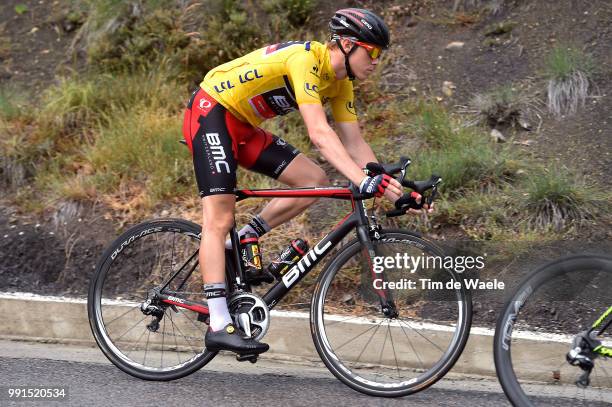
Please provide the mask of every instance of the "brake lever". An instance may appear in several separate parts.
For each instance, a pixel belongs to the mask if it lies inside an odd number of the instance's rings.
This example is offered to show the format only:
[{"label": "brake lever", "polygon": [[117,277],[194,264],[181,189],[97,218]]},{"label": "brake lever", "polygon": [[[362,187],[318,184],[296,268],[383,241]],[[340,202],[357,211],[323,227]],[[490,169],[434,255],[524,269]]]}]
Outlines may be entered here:
[{"label": "brake lever", "polygon": [[436,184],[432,189],[431,194],[426,198],[426,202],[429,207],[432,205],[435,198],[437,194],[438,189]]},{"label": "brake lever", "polygon": [[400,161],[402,169],[400,170],[401,177],[399,181],[402,186],[407,173],[407,168],[409,167],[411,163],[411,159],[407,157],[400,157]]}]

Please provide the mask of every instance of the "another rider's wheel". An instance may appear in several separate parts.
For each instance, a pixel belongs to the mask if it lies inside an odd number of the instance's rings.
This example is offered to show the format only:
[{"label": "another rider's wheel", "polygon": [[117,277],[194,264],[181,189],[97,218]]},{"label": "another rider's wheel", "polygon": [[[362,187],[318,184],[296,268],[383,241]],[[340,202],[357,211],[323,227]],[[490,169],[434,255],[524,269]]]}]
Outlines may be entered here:
[{"label": "another rider's wheel", "polygon": [[[590,385],[586,388],[576,385],[576,381],[584,372],[580,367],[569,364],[566,356],[574,346],[574,339],[581,333],[589,329],[612,305],[612,257],[596,255],[576,255],[546,264],[525,278],[507,301],[498,319],[494,340],[494,357],[497,375],[504,391],[512,403],[518,406],[542,406],[559,405],[562,400],[571,406],[580,405],[591,406],[608,405],[612,404],[612,359],[585,352],[584,356],[594,363],[590,376]],[[612,326],[608,326],[606,330],[593,338],[605,346],[612,347]],[[604,327],[607,321],[600,321]]]},{"label": "another rider's wheel", "polygon": [[182,220],[153,220],[133,227],[117,238],[104,253],[97,266],[89,287],[88,302],[88,313],[91,328],[98,345],[111,362],[128,374],[147,380],[173,380],[192,373],[207,364],[217,353],[207,351],[204,344],[204,335],[208,326],[199,320],[196,312],[159,302],[151,292],[176,271],[182,268],[163,293],[197,301],[202,301],[202,279],[198,265],[198,254],[201,226]]},{"label": "another rider's wheel", "polygon": [[[332,373],[350,387],[367,395],[394,397],[408,395],[428,387],[444,376],[460,356],[469,335],[472,307],[470,292],[462,285],[457,289],[440,290],[422,289],[417,279],[428,279],[438,283],[461,282],[461,277],[452,270],[441,267],[420,268],[413,270],[395,267],[385,267],[383,273],[372,275],[366,251],[356,239],[347,245],[325,266],[318,279],[311,306],[311,329],[316,348],[321,358]],[[398,254],[403,257],[440,257],[444,255],[438,247],[409,233],[398,231],[383,231],[379,240],[373,241],[376,256],[394,257]],[[393,299],[397,313],[390,314],[382,309],[379,294],[376,289],[381,285],[373,281],[381,277],[386,281],[417,280],[417,284],[411,288],[387,290],[386,294]]]}]

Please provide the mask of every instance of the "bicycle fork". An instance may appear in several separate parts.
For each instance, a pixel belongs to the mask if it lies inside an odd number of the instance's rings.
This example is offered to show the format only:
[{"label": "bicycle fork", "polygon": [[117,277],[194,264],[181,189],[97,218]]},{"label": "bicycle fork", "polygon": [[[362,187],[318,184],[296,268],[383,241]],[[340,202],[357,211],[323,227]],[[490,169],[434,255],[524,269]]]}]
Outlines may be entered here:
[{"label": "bicycle fork", "polygon": [[[372,283],[373,285],[375,280],[386,281],[386,277],[384,271],[377,272],[374,267],[374,265],[376,254],[372,238],[378,239],[380,227],[375,224],[368,228],[367,224],[357,226],[357,236],[363,248],[362,250],[364,258],[367,260],[372,279]],[[397,318],[399,314],[395,305],[391,291],[388,289],[378,289],[374,288],[379,298],[382,313],[387,318]]]}]

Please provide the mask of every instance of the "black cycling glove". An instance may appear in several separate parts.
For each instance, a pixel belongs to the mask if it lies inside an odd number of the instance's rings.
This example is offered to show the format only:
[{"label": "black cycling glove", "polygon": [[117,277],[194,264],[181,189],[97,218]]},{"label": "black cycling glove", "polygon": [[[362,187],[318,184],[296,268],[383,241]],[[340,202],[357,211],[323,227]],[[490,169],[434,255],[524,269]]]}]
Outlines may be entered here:
[{"label": "black cycling glove", "polygon": [[370,196],[380,197],[383,195],[388,185],[391,178],[388,174],[381,174],[373,177],[368,176],[364,178],[359,186],[359,192],[367,196],[372,197]]}]

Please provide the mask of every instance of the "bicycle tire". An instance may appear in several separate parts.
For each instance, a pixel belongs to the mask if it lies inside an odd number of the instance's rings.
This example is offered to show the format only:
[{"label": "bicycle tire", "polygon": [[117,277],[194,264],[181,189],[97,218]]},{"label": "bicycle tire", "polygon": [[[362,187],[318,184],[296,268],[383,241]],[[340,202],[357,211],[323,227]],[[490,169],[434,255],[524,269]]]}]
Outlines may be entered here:
[{"label": "bicycle tire", "polygon": [[[320,274],[313,294],[311,306],[311,332],[316,349],[327,368],[341,381],[355,390],[371,396],[396,397],[408,395],[422,390],[430,386],[445,375],[453,366],[461,354],[467,341],[471,325],[472,309],[471,294],[462,283],[460,289],[452,295],[460,299],[453,304],[458,304],[457,311],[458,319],[448,347],[439,360],[432,362],[432,366],[417,377],[392,383],[377,382],[356,373],[364,349],[355,360],[343,362],[337,353],[343,345],[333,347],[329,333],[326,331],[325,312],[325,298],[334,279],[345,264],[349,263],[362,249],[360,242],[355,239],[338,252],[326,265]],[[444,255],[442,250],[434,244],[407,231],[397,230],[385,230],[378,241],[373,242],[377,251],[382,245],[400,242],[415,248],[420,252],[440,256]],[[404,329],[401,318],[391,329],[391,321],[387,325],[397,368],[398,378],[401,378],[401,372],[395,351],[396,344],[393,340],[393,329],[399,333],[398,326],[409,341],[413,351],[416,350]],[[463,279],[453,271],[445,269],[451,278],[457,281]],[[381,351],[381,358],[387,342],[386,335]],[[364,348],[368,347],[376,333],[374,333]],[[382,358],[379,362],[379,368],[384,369],[381,363]],[[354,362],[353,370],[348,366]],[[338,318],[330,315],[332,321]],[[329,328],[330,333],[337,328]],[[369,363],[366,369],[372,369]],[[397,346],[402,347],[398,341]]]},{"label": "bicycle tire", "polygon": [[[119,347],[120,337],[113,342],[109,330],[109,325],[120,317],[115,318],[105,324],[102,306],[104,284],[110,272],[122,264],[121,260],[128,261],[128,253],[134,256],[134,269],[138,269],[138,263],[145,263],[154,256],[161,259],[165,253],[144,250],[142,254],[138,251],[139,243],[146,248],[144,239],[154,236],[160,242],[160,234],[172,233],[173,239],[173,257],[175,248],[174,243],[177,236],[194,247],[199,247],[201,227],[194,223],[179,219],[159,219],[145,222],[132,227],[116,239],[105,251],[99,261],[91,280],[88,295],[88,318],[93,335],[98,345],[104,354],[113,364],[126,373],[144,380],[163,381],[174,380],[188,375],[201,368],[214,358],[216,352],[207,351],[203,344],[203,334],[201,340],[202,350],[195,351],[188,336],[183,335],[194,356],[182,362],[180,348],[177,338],[181,320],[177,319],[175,324],[174,318],[179,318],[179,314],[191,319],[186,313],[191,311],[180,308],[173,318],[164,312],[161,351],[161,367],[146,366],[147,350],[145,347],[143,363],[139,363],[132,359],[127,355]],[[164,367],[164,346],[172,350],[172,339],[168,339],[170,344],[164,344],[166,321],[170,320],[178,364],[174,366]],[[138,306],[121,296],[119,300],[106,298],[110,308],[114,301],[130,308],[126,315],[139,315]],[[139,298],[125,289],[127,298]],[[121,279],[110,273],[110,279]],[[146,345],[148,348],[150,335],[149,331]],[[174,259],[171,259],[170,268],[174,263]],[[130,267],[130,273],[135,274]],[[201,291],[201,280],[199,286]]]},{"label": "bicycle tire", "polygon": [[[494,359],[497,376],[507,397],[514,406],[533,406],[542,398],[543,403],[549,403],[543,400],[546,396],[534,389],[529,396],[524,388],[528,380],[518,379],[516,371],[520,371],[526,376],[521,370],[519,358],[513,363],[512,354],[512,345],[520,350],[521,340],[525,341],[525,331],[519,338],[520,326],[531,327],[525,321],[530,318],[527,310],[536,304],[537,299],[548,292],[556,292],[560,298],[564,294],[557,289],[561,283],[571,285],[576,292],[580,289],[567,277],[571,273],[582,273],[582,277],[587,277],[585,273],[599,270],[603,272],[604,279],[608,275],[608,282],[612,277],[612,257],[597,255],[576,255],[562,258],[544,265],[524,277],[505,304],[496,324],[494,339]],[[565,397],[559,386],[563,376],[560,371],[552,372],[555,377],[551,381],[557,385],[554,397]],[[534,360],[523,354],[522,359],[528,361],[542,371],[546,370],[547,363],[543,359]],[[561,367],[565,361],[563,352],[552,356],[556,362],[561,362]],[[574,280],[586,285],[588,280],[582,280],[577,274]],[[575,327],[574,335],[589,326]],[[546,314],[547,309],[543,307],[537,307],[539,313]],[[578,325],[580,321],[572,317],[572,324]],[[571,339],[565,346],[566,352],[570,349]],[[556,324],[562,327],[563,323],[556,318]],[[577,374],[580,372],[579,368],[571,366]],[[562,301],[571,301],[567,297]],[[596,298],[592,293],[589,298]],[[522,315],[521,311],[525,311],[526,315]],[[545,355],[545,350],[539,352]],[[598,280],[603,277],[597,276]],[[548,342],[553,343],[552,339]]]}]

